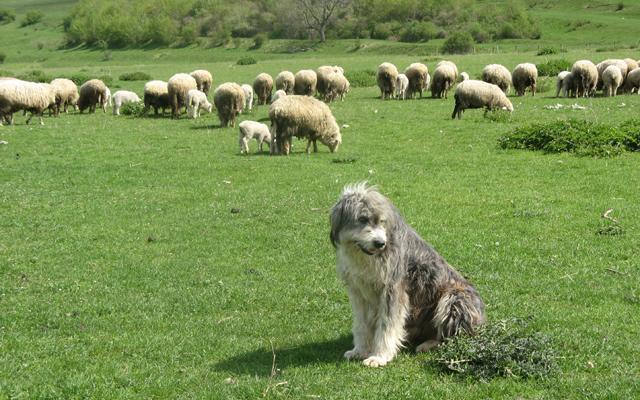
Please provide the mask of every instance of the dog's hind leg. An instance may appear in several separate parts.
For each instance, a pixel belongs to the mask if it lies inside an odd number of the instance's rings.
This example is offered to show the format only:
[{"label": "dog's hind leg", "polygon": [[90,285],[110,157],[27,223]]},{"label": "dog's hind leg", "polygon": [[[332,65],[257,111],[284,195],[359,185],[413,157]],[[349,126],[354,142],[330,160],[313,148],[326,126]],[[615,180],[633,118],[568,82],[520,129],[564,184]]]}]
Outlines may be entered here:
[{"label": "dog's hind leg", "polygon": [[449,288],[446,293],[439,299],[434,317],[433,322],[438,332],[438,340],[441,341],[448,337],[454,336],[463,331],[469,333],[473,333],[475,327],[485,322],[484,308],[484,304],[473,287],[467,287],[460,285],[455,285]]}]

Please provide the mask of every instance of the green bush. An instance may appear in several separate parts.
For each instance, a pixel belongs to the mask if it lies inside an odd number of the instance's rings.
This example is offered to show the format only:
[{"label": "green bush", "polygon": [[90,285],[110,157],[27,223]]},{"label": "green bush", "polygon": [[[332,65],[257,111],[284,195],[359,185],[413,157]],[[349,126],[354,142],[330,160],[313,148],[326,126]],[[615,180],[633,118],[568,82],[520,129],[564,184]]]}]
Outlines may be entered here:
[{"label": "green bush", "polygon": [[45,74],[42,70],[32,70],[19,75],[16,77],[19,79],[32,82],[40,82],[42,83],[51,81],[51,78]]},{"label": "green bush", "polygon": [[537,150],[549,153],[567,152],[583,156],[606,157],[616,156],[625,151],[640,151],[640,120],[629,120],[618,126],[573,119],[572,120],[533,124],[520,127],[498,139],[498,146],[504,149],[518,149]]},{"label": "green bush", "polygon": [[541,49],[537,52],[537,56],[550,55],[557,54],[558,52],[558,50],[556,48],[552,47],[546,47]]},{"label": "green bush", "polygon": [[349,81],[351,87],[371,87],[377,85],[376,76],[376,71],[372,70],[362,70],[352,71],[350,70],[345,73],[346,77]]},{"label": "green bush", "polygon": [[571,69],[572,63],[565,59],[557,59],[555,60],[550,60],[545,63],[539,64],[537,66],[539,76],[556,76],[559,72]]},{"label": "green bush", "polygon": [[76,73],[69,77],[70,81],[71,79],[76,85],[80,86],[81,85],[92,78],[85,74],[81,73]]},{"label": "green bush", "polygon": [[140,102],[132,102],[130,103],[126,103],[122,105],[120,109],[120,113],[123,115],[138,117],[140,117],[144,115],[144,104]]},{"label": "green bush", "polygon": [[19,26],[24,27],[31,25],[33,25],[41,21],[44,16],[43,12],[37,11],[29,11],[25,16],[21,22]]},{"label": "green bush", "polygon": [[545,377],[556,371],[558,355],[549,336],[539,332],[531,332],[526,320],[513,318],[490,323],[480,328],[473,336],[464,334],[453,337],[435,349],[433,355],[437,363],[443,370],[479,379],[490,379],[496,377],[541,378]]},{"label": "green bush", "polygon": [[0,9],[0,24],[4,24],[12,22],[16,19],[16,16],[14,11],[10,9]]},{"label": "green bush", "polygon": [[372,39],[386,40],[397,34],[400,28],[399,24],[395,22],[387,22],[385,23],[380,23],[375,25],[372,30],[370,35]]},{"label": "green bush", "polygon": [[470,33],[464,31],[460,31],[453,34],[446,39],[441,49],[442,52],[448,54],[462,54],[469,53],[473,48],[474,42],[473,38]]},{"label": "green bush", "polygon": [[400,41],[405,42],[421,42],[430,40],[436,37],[438,33],[438,29],[434,23],[430,22],[413,21],[405,27],[400,30]]},{"label": "green bush", "polygon": [[149,74],[142,72],[133,72],[129,73],[125,73],[119,76],[119,80],[122,81],[148,81],[152,79],[152,78]]},{"label": "green bush", "polygon": [[257,61],[252,57],[247,56],[242,58],[237,61],[237,65],[248,65],[257,64]]}]

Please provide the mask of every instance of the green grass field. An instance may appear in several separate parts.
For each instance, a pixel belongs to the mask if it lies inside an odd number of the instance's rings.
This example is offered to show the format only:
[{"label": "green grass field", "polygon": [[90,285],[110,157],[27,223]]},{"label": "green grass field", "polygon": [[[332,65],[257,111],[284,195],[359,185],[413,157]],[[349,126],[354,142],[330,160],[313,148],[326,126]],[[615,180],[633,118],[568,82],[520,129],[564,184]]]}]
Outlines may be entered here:
[{"label": "green grass field", "polygon": [[[640,154],[630,153],[603,159],[498,149],[497,138],[523,124],[573,118],[615,124],[638,115],[639,95],[575,100],[553,98],[553,81],[537,97],[511,98],[516,111],[506,120],[495,123],[479,110],[468,110],[461,121],[450,120],[454,100],[380,101],[377,87],[354,88],[344,101],[329,105],[342,128],[343,144],[335,155],[322,145],[318,154],[305,155],[305,142],[296,142],[290,157],[271,157],[265,154],[239,155],[237,128],[219,128],[215,114],[204,114],[200,120],[120,117],[71,113],[28,126],[18,114],[15,125],[0,128],[0,185],[0,398],[107,398],[476,399],[636,398],[640,396],[640,246]],[[410,224],[478,288],[486,303],[489,320],[531,316],[533,328],[552,337],[560,357],[558,371],[545,379],[498,378],[487,381],[460,378],[437,369],[432,355],[405,352],[384,369],[369,369],[341,357],[351,345],[351,313],[345,289],[335,274],[335,253],[329,241],[328,212],[346,183],[368,180],[394,201]],[[121,82],[116,78],[124,72],[144,71],[159,79],[198,68],[212,70],[216,85],[224,81],[251,82],[258,73],[340,64],[348,71],[372,69],[385,60],[401,67],[423,60],[432,70],[441,56],[430,54],[432,44],[415,45],[363,40],[367,48],[351,53],[355,41],[335,41],[311,51],[292,55],[277,51],[287,43],[273,40],[265,49],[249,52],[246,48],[114,50],[106,62],[103,51],[87,49],[57,50],[62,37],[59,23],[73,2],[6,1],[18,14],[17,22],[0,26],[0,49],[8,55],[0,70],[18,74],[36,68],[52,76],[77,72],[114,77],[112,89],[125,88],[141,93],[144,82]],[[524,41],[489,45],[472,55],[449,57],[475,77],[486,63],[499,62],[510,68],[521,62],[543,62],[548,59],[639,57],[637,45],[640,6],[628,4],[621,14],[587,7],[589,1],[574,1],[574,8],[542,1],[534,10],[550,34],[540,42]],[[568,32],[567,53],[536,57],[537,48],[556,43],[566,21],[597,18],[611,22],[624,16],[627,26]],[[51,10],[41,25],[17,28],[27,5]],[[601,215],[610,208],[625,233],[617,236],[597,234],[608,223]],[[259,106],[240,119],[266,120],[267,107]],[[558,103],[583,105],[583,110],[543,108]],[[234,61],[248,54],[259,63],[240,67]]]}]

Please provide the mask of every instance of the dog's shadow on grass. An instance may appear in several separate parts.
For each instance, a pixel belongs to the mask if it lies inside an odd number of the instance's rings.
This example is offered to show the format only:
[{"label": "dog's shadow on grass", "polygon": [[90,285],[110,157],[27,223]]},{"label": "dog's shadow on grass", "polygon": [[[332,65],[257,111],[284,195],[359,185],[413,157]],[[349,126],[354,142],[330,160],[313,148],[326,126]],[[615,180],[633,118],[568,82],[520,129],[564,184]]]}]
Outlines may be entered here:
[{"label": "dog's shadow on grass", "polygon": [[264,376],[270,376],[274,367],[281,370],[315,364],[330,364],[344,362],[343,353],[352,348],[352,337],[349,333],[333,340],[305,344],[298,346],[277,346],[272,349],[269,343],[257,350],[234,356],[213,365],[214,370],[223,371],[233,375]]}]

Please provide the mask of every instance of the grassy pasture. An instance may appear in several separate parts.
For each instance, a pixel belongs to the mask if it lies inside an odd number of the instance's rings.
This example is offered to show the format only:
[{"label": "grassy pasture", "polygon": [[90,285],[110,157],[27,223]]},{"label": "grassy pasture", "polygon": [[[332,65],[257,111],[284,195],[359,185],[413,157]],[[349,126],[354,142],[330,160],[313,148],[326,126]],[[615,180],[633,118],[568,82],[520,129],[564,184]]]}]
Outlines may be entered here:
[{"label": "grassy pasture", "polygon": [[[354,88],[344,101],[330,106],[343,130],[343,146],[333,155],[322,145],[318,154],[305,155],[303,142],[295,142],[291,157],[272,157],[262,154],[240,155],[236,128],[219,129],[217,117],[205,113],[200,120],[117,117],[102,113],[45,118],[45,126],[28,125],[16,114],[16,125],[0,127],[0,181],[0,398],[328,398],[465,398],[632,398],[640,396],[639,304],[640,180],[638,153],[603,159],[497,149],[497,137],[525,123],[577,118],[614,124],[636,115],[640,95],[575,100],[552,98],[553,83],[536,97],[511,97],[516,111],[506,121],[494,122],[477,110],[468,110],[461,121],[450,120],[454,100],[379,101],[377,88]],[[480,289],[490,319],[532,316],[534,328],[551,336],[561,356],[559,372],[545,380],[495,379],[489,381],[463,380],[435,369],[431,356],[404,352],[387,368],[375,370],[341,360],[350,345],[351,314],[346,294],[335,273],[335,255],[328,239],[328,212],[344,184],[367,179],[393,200],[416,230]],[[1,70],[15,73],[38,68],[53,76],[78,72],[114,76],[114,86],[142,92],[143,82],[120,82],[116,77],[125,72],[145,71],[157,79],[202,67],[212,70],[216,84],[229,80],[248,83],[259,73],[340,64],[347,70],[373,69],[384,60],[402,67],[421,59],[432,69],[439,56],[408,53],[409,45],[363,40],[369,47],[352,53],[354,41],[337,41],[313,51],[291,55],[273,51],[284,42],[272,42],[266,50],[185,48],[112,51],[112,60],[102,62],[103,50],[36,48],[35,42],[58,43],[61,38],[55,14],[34,27],[0,26],[0,48],[9,55]],[[521,61],[638,56],[638,50],[626,48],[639,35],[621,35],[625,48],[598,53],[575,42],[564,54],[536,57],[537,42],[501,43],[504,52],[450,57],[474,77],[486,63],[499,62],[511,68]],[[541,18],[576,19],[599,13],[580,4],[579,12],[560,7],[535,9]],[[611,207],[625,234],[613,236],[596,234],[607,223],[600,215]],[[268,114],[263,105],[240,119],[265,120]],[[585,110],[545,110],[544,105],[585,105]],[[239,67],[234,62],[243,55],[255,56],[259,64]],[[628,18],[637,17],[637,5],[627,6]]]}]

